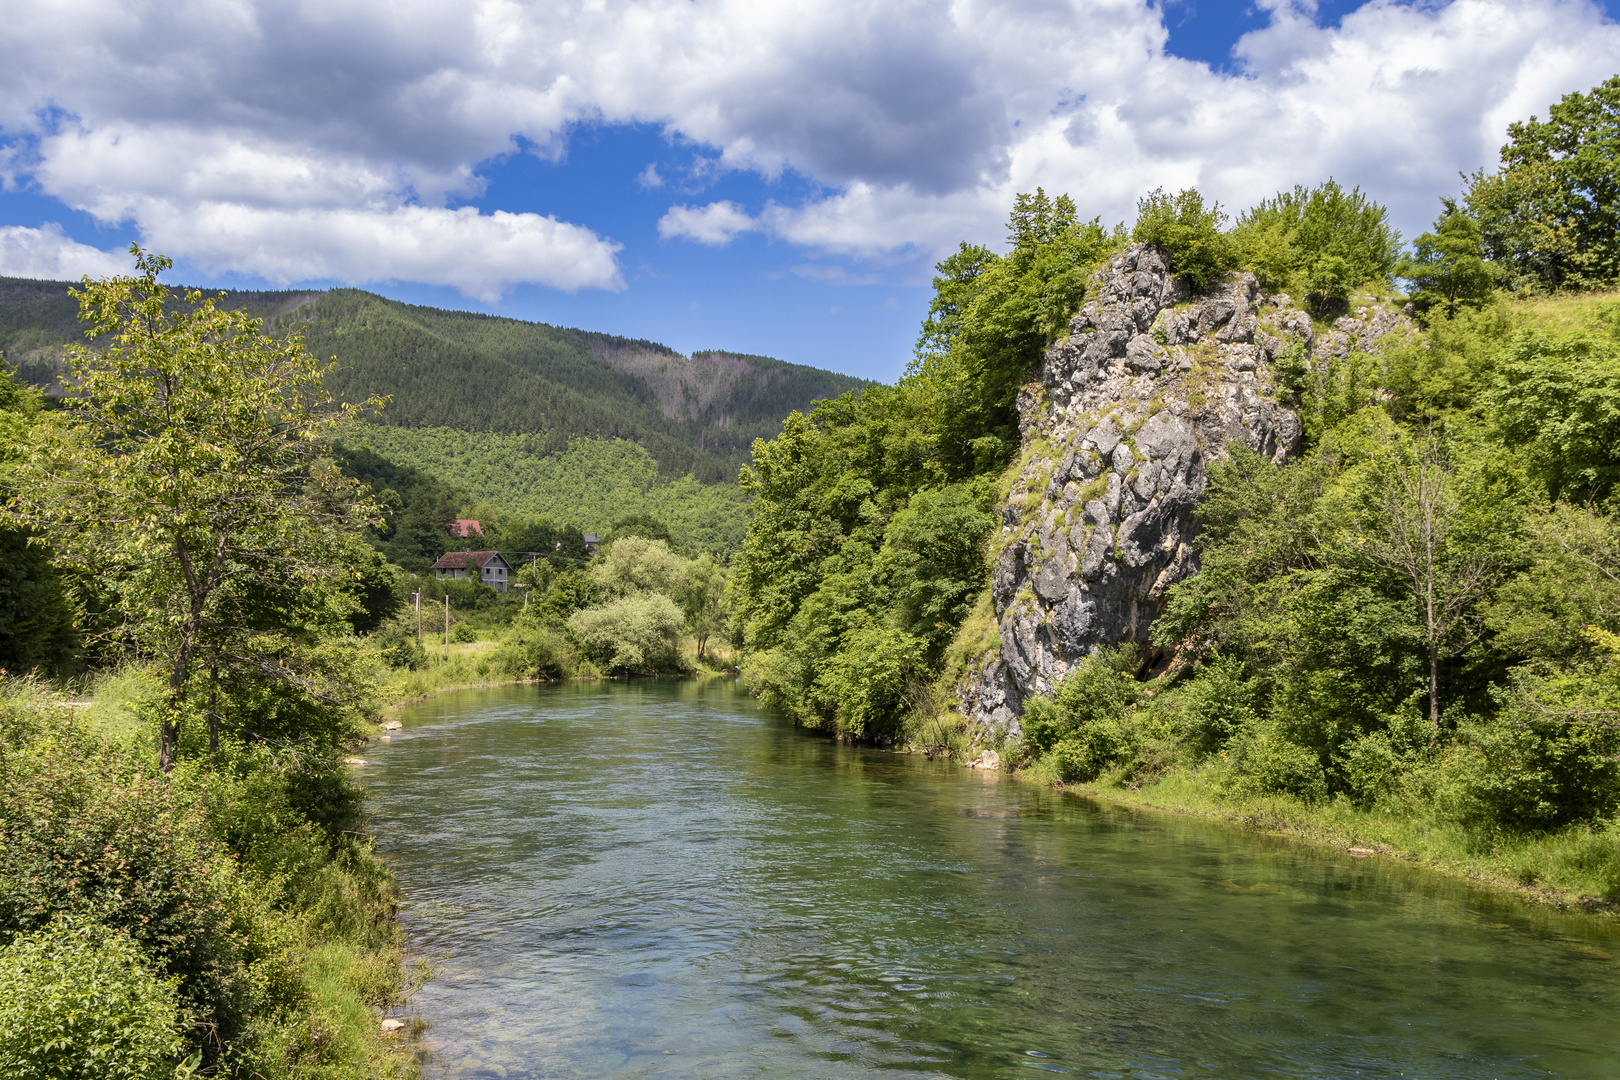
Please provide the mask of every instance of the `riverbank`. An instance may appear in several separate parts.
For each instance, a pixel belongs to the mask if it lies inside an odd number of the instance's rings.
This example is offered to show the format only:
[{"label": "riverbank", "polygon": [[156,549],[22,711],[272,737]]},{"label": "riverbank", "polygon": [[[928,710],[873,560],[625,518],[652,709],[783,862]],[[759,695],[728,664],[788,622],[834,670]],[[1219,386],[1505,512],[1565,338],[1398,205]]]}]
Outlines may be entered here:
[{"label": "riverbank", "polygon": [[1100,783],[1064,783],[1038,767],[1005,770],[1009,778],[1043,785],[1121,807],[1216,820],[1247,830],[1282,836],[1344,852],[1356,858],[1386,858],[1422,866],[1440,874],[1469,881],[1537,903],[1607,917],[1620,916],[1620,831],[1612,822],[1603,828],[1574,827],[1543,835],[1482,834],[1436,816],[1390,809],[1359,810],[1343,799],[1314,805],[1283,796],[1235,796],[1218,794],[1205,785],[1178,772],[1140,786]]},{"label": "riverbank", "polygon": [[[520,669],[511,664],[511,641],[500,634],[489,639],[435,646],[419,667],[389,670],[379,681],[377,699],[371,710],[372,719],[380,723],[392,718],[402,709],[441,693],[516,684],[567,681],[590,681],[619,677],[605,674],[592,663],[576,660],[563,674],[551,677],[515,673]],[[735,674],[729,656],[712,650],[700,661],[693,650],[682,649],[681,658],[686,670],[633,677],[686,677],[701,678]]]},{"label": "riverbank", "polygon": [[[157,770],[153,727],[144,717],[159,679],[136,668],[98,677],[79,699],[28,679],[0,678],[0,778],[8,794],[0,810],[0,933],[0,1014],[23,1041],[91,1019],[73,1013],[72,997],[46,991],[82,979],[142,1001],[139,1022],[100,997],[95,1021],[119,1028],[106,1061],[129,1066],[132,1076],[168,1075],[182,1059],[209,1074],[300,1080],[362,1076],[407,1080],[419,1071],[408,1035],[422,1026],[403,1012],[429,970],[413,960],[397,920],[398,888],[366,834],[362,791],[338,757],[227,740],[211,759],[203,729],[182,725],[180,760],[167,776]],[[99,953],[71,943],[111,937],[130,957],[115,979],[97,967]],[[8,1053],[39,1056],[49,1050],[12,1041]],[[27,956],[49,957],[44,974],[32,971]]]}]

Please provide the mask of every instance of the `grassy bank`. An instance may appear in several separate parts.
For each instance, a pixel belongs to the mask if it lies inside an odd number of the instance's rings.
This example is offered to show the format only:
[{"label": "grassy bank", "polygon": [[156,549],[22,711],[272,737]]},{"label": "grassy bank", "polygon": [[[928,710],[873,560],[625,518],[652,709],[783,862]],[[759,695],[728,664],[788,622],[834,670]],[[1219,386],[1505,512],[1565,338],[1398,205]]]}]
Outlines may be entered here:
[{"label": "grassy bank", "polygon": [[1106,783],[1066,784],[1038,769],[1013,771],[1013,776],[1121,805],[1222,820],[1243,828],[1290,836],[1364,857],[1390,858],[1422,865],[1437,872],[1510,891],[1532,901],[1609,916],[1620,915],[1620,829],[1613,823],[1578,826],[1547,834],[1483,834],[1460,823],[1397,807],[1359,809],[1342,800],[1314,805],[1284,796],[1222,796],[1194,777],[1178,773],[1139,787]]},{"label": "grassy bank", "polygon": [[1168,740],[1131,763],[1109,769],[1088,783],[1065,779],[1063,762],[1055,755],[1031,758],[1023,745],[1003,743],[998,749],[978,744],[961,715],[940,709],[921,722],[913,717],[905,749],[980,766],[985,750],[997,749],[994,761],[1010,778],[1133,808],[1220,820],[1241,828],[1299,839],[1360,857],[1395,859],[1510,892],[1530,901],[1610,916],[1620,915],[1620,823],[1610,820],[1540,832],[1491,829],[1446,813],[1457,804],[1450,794],[1430,789],[1393,792],[1370,806],[1357,806],[1345,797],[1309,801],[1283,794],[1235,791],[1220,762],[1195,763],[1193,754]]},{"label": "grassy bank", "polygon": [[380,1021],[403,1008],[425,971],[411,963],[395,916],[398,889],[364,834],[361,791],[337,759],[226,740],[212,761],[198,731],[182,732],[186,754],[167,777],[156,769],[154,727],[146,717],[157,681],[137,669],[96,679],[86,701],[27,680],[0,680],[0,783],[8,794],[0,808],[0,1074],[17,1079],[87,1075],[162,1078],[199,1074],[280,1079],[411,1077],[417,1071],[408,1035],[385,1034]]},{"label": "grassy bank", "polygon": [[[548,671],[532,670],[513,662],[515,656],[521,658],[521,631],[492,630],[485,639],[451,644],[447,652],[442,645],[431,651],[419,667],[387,670],[381,678],[377,718],[388,719],[395,711],[443,692],[528,682],[587,680],[624,676],[610,676],[588,661],[578,660]],[[681,646],[679,663],[666,671],[645,673],[670,676],[730,674],[733,670],[733,657],[728,649],[709,647],[700,659],[690,640]]]}]

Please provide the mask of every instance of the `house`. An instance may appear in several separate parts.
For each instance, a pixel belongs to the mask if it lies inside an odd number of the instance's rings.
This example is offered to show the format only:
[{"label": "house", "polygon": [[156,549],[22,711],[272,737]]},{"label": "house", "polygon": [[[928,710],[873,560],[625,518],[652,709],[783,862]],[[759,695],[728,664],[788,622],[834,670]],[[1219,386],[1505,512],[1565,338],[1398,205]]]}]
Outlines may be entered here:
[{"label": "house", "polygon": [[482,537],[483,535],[480,523],[477,519],[456,519],[445,526],[450,535],[454,537],[464,539],[474,536]]},{"label": "house", "polygon": [[446,552],[431,567],[439,580],[474,578],[500,592],[508,591],[512,568],[499,553],[494,551],[476,552]]},{"label": "house", "polygon": [[584,534],[583,539],[587,552],[587,556],[594,555],[597,551],[600,541],[599,537],[594,534]]}]

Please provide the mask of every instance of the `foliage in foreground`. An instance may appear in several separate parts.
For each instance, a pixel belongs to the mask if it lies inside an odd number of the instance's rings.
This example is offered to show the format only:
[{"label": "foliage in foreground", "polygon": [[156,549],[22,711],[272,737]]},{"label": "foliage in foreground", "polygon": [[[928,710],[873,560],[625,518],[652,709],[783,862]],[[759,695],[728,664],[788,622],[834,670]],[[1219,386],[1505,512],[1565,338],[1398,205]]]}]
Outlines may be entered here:
[{"label": "foliage in foreground", "polygon": [[175,992],[177,979],[161,979],[149,969],[138,946],[124,933],[110,931],[98,924],[61,918],[41,930],[19,935],[0,951],[0,1074],[15,1080],[47,1080],[87,1074],[117,1080],[171,1080],[185,1044],[181,1034],[185,1026]]},{"label": "foliage in foreground", "polygon": [[[135,250],[138,276],[84,284],[81,310],[99,347],[75,353],[78,397],[45,415],[0,384],[0,455],[10,531],[57,569],[77,648],[120,675],[100,677],[97,703],[81,716],[32,682],[0,675],[0,968],[0,1058],[6,1074],[72,1080],[117,1076],[337,1077],[399,1075],[404,1061],[377,1040],[377,1010],[393,1006],[405,984],[391,878],[358,838],[360,794],[337,755],[358,735],[370,697],[373,661],[356,635],[390,611],[394,577],[364,545],[359,526],[375,520],[371,503],[330,462],[327,439],[345,415],[322,391],[322,371],[295,339],[269,339],[256,321],[194,293],[177,298],[157,281],[168,260]],[[35,589],[34,623],[49,611],[49,590]]]},{"label": "foliage in foreground", "polygon": [[[8,1077],[82,1078],[175,1076],[177,1065],[223,1076],[312,1077],[401,1074],[403,1061],[377,1042],[375,1010],[396,1004],[406,985],[392,881],[357,835],[360,794],[341,764],[329,758],[275,754],[230,740],[213,762],[189,754],[165,777],[150,754],[151,727],[138,723],[133,738],[102,735],[30,683],[0,684],[0,783],[9,795],[0,805],[0,1017],[0,1060]],[[154,689],[162,682],[143,675],[135,683]]]}]

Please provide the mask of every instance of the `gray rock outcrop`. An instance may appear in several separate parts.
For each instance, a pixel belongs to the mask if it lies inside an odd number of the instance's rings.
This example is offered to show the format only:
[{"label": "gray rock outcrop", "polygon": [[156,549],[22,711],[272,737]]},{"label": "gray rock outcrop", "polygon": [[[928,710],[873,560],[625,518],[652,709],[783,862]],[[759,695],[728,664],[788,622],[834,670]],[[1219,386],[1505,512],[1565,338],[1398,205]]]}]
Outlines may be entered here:
[{"label": "gray rock outcrop", "polygon": [[1302,431],[1298,415],[1277,403],[1275,373],[1280,361],[1292,358],[1303,375],[1328,362],[1317,346],[1370,351],[1382,335],[1410,327],[1410,320],[1387,309],[1365,310],[1339,320],[1329,342],[1319,343],[1310,316],[1284,296],[1263,296],[1253,274],[1233,274],[1197,295],[1171,274],[1159,249],[1132,244],[1095,275],[1066,339],[1047,350],[1039,378],[1019,395],[1022,447],[1016,476],[1001,510],[1001,528],[992,538],[992,592],[1000,644],[960,689],[961,707],[983,737],[1017,734],[1022,701],[1029,694],[1047,692],[1079,659],[1111,643],[1144,642],[1171,585],[1196,570],[1193,512],[1205,487],[1207,462],[1226,456],[1228,444],[1239,441],[1278,464],[1299,449]]}]

